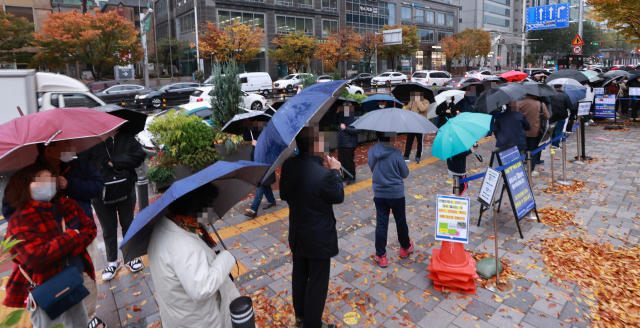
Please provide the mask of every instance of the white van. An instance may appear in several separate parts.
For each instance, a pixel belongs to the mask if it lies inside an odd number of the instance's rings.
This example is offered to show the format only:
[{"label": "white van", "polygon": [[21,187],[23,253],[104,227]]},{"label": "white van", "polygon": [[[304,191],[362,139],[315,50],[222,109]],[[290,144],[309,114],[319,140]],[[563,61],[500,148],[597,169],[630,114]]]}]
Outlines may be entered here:
[{"label": "white van", "polygon": [[[264,95],[268,95],[272,90],[272,82],[271,78],[269,74],[264,72],[254,72],[250,73],[242,73],[238,74],[238,78],[239,78],[242,85],[242,91],[249,92],[256,92]],[[204,83],[205,86],[211,86],[213,77],[209,77]]]}]

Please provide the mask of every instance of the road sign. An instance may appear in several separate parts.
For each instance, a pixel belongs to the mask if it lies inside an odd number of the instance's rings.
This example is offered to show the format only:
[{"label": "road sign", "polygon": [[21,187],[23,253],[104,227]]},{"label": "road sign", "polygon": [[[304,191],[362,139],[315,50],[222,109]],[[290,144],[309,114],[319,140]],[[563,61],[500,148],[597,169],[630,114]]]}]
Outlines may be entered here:
[{"label": "road sign", "polygon": [[402,44],[403,39],[402,38],[402,29],[394,29],[392,30],[388,30],[382,31],[383,35],[383,44],[386,45],[397,45]]},{"label": "road sign", "polygon": [[573,46],[579,46],[584,45],[584,43],[582,39],[578,33],[571,44]]},{"label": "road sign", "polygon": [[581,54],[582,50],[582,47],[578,45],[579,46],[574,46],[573,49],[573,53],[577,55]]},{"label": "road sign", "polygon": [[562,3],[560,4],[527,8],[526,31],[541,30],[547,29],[564,28],[569,27],[570,13],[569,3]]},{"label": "road sign", "polygon": [[604,57],[603,53],[602,55],[601,53],[598,57],[599,59],[603,59]]},{"label": "road sign", "polygon": [[147,33],[150,29],[151,21],[151,15],[147,14],[148,15],[145,15],[142,25],[142,33],[143,35]]}]

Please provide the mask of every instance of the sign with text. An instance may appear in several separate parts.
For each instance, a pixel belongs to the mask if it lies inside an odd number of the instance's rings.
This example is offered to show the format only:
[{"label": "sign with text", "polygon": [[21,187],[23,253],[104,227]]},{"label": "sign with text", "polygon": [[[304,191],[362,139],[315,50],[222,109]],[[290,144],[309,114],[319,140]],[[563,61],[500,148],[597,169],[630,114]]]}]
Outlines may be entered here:
[{"label": "sign with text", "polygon": [[579,103],[578,112],[578,116],[583,116],[588,115],[590,114],[591,102],[581,102]]},{"label": "sign with text", "polygon": [[570,13],[569,3],[561,3],[563,4],[546,5],[548,6],[531,7],[527,8],[526,23],[526,31],[528,31],[561,28],[565,28],[569,27]]},{"label": "sign with text", "polygon": [[362,13],[378,14],[378,7],[369,6],[365,5],[359,5],[359,11]]},{"label": "sign with text", "polygon": [[605,94],[603,95],[595,95],[595,117],[604,118],[615,118],[615,109],[616,95]]},{"label": "sign with text", "polygon": [[[517,163],[508,167],[503,171],[505,176],[505,183],[507,184],[513,207],[517,215],[518,221],[536,207],[533,196],[522,162],[517,162]],[[508,164],[519,158],[520,156],[517,146],[515,146],[499,153],[499,161],[501,166]]]},{"label": "sign with text", "polygon": [[480,194],[478,200],[480,202],[487,207],[491,206],[495,196],[495,192],[499,182],[501,176],[500,172],[497,171],[489,167],[486,172],[481,186]]},{"label": "sign with text", "polygon": [[594,94],[603,94],[605,93],[604,88],[594,88]]},{"label": "sign with text", "polygon": [[630,87],[629,90],[629,95],[632,96],[640,96],[640,87]]},{"label": "sign with text", "polygon": [[451,196],[437,195],[436,233],[435,238],[437,240],[464,243],[468,243],[469,235],[469,214],[470,202],[469,198],[457,197]]}]

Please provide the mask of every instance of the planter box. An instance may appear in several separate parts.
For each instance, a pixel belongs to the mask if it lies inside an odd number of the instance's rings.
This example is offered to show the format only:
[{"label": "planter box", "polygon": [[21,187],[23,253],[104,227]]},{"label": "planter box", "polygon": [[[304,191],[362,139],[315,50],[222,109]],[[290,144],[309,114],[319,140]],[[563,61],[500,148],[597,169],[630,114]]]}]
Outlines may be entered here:
[{"label": "planter box", "polygon": [[174,177],[170,179],[165,183],[161,184],[161,183],[150,182],[154,187],[154,191],[158,192],[161,189],[165,189],[171,186],[175,182],[185,178],[197,172],[193,172],[189,166],[185,165],[181,165],[173,168],[174,173]]},{"label": "planter box", "polygon": [[240,147],[239,151],[232,154],[227,154],[226,149],[224,145],[215,145],[215,149],[225,158],[222,160],[229,162],[236,162],[242,160],[250,161],[252,147],[249,143],[248,146]]},{"label": "planter box", "polygon": [[328,136],[327,140],[325,140],[325,144],[327,141],[329,144],[329,149],[337,149],[338,147],[338,132],[336,131],[331,131]]}]

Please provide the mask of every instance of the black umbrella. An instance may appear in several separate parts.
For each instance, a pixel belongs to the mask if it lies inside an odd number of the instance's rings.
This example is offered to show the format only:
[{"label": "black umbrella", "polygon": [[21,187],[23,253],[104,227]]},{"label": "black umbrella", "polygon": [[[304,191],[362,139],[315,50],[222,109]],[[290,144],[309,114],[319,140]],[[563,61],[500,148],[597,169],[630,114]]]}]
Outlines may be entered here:
[{"label": "black umbrella", "polygon": [[470,91],[472,89],[469,87],[475,87],[476,95],[478,95],[485,91],[487,87],[484,83],[480,82],[471,82],[467,83],[463,83],[460,87],[454,88],[458,90]]},{"label": "black umbrella", "polygon": [[602,83],[601,87],[603,87],[603,88],[610,84],[610,83],[615,82],[619,83],[621,81],[626,77],[629,77],[626,75],[618,75],[618,76],[611,78],[608,79]]},{"label": "black umbrella", "polygon": [[631,71],[635,70],[636,69],[631,67],[625,66],[621,66],[616,70]]},{"label": "black umbrella", "polygon": [[547,84],[538,83],[534,82],[517,82],[523,89],[526,95],[527,94],[541,97],[555,96],[557,93],[554,88]]},{"label": "black umbrella", "polygon": [[500,109],[504,105],[506,105],[512,102],[524,99],[527,93],[527,89],[520,83],[507,83],[502,85],[489,88],[478,97],[474,106],[474,112],[481,113],[489,113]]},{"label": "black umbrella", "polygon": [[129,121],[120,127],[119,131],[129,133],[134,135],[144,130],[146,122],[148,116],[145,114],[124,108],[115,104],[110,104],[102,106],[94,107],[92,109],[107,113],[126,120]]},{"label": "black umbrella", "polygon": [[582,84],[590,82],[589,81],[588,77],[579,71],[574,69],[562,69],[564,70],[559,70],[555,72],[548,76],[547,81],[547,83],[552,80],[560,78],[570,78],[575,80]]},{"label": "black umbrella", "polygon": [[281,100],[279,100],[275,102],[275,103],[271,105],[272,108],[277,111],[287,100],[285,99]]},{"label": "black umbrella", "polygon": [[610,71],[603,74],[601,75],[605,78],[613,78],[621,76],[627,76],[627,77],[631,75],[632,74],[628,72],[623,70],[612,70],[614,71]]},{"label": "black umbrella", "polygon": [[355,100],[350,98],[339,97],[329,109],[328,112],[333,114],[334,116],[337,112],[338,108],[344,104],[345,102],[349,102],[353,105],[355,110],[354,111],[356,116],[360,116],[362,114],[363,110],[362,106]]},{"label": "black umbrella", "polygon": [[412,101],[410,97],[412,92],[421,92],[426,100],[427,100],[431,103],[435,103],[435,97],[433,91],[429,88],[420,83],[414,82],[405,82],[407,83],[402,83],[396,86],[392,92],[393,96],[397,99],[402,102],[407,102]]},{"label": "black umbrella", "polygon": [[253,111],[241,114],[236,114],[220,131],[236,135],[243,135],[244,130],[248,127],[246,119],[247,119],[251,122],[266,122],[271,119],[271,115],[266,114],[261,111]]},{"label": "black umbrella", "polygon": [[631,76],[630,75],[627,85],[629,87],[640,87],[640,81],[638,81],[638,78],[640,78],[640,74],[635,74]]},{"label": "black umbrella", "polygon": [[501,77],[488,77],[481,81],[482,84],[487,88],[498,85],[500,85],[504,84],[508,82],[507,80]]}]

